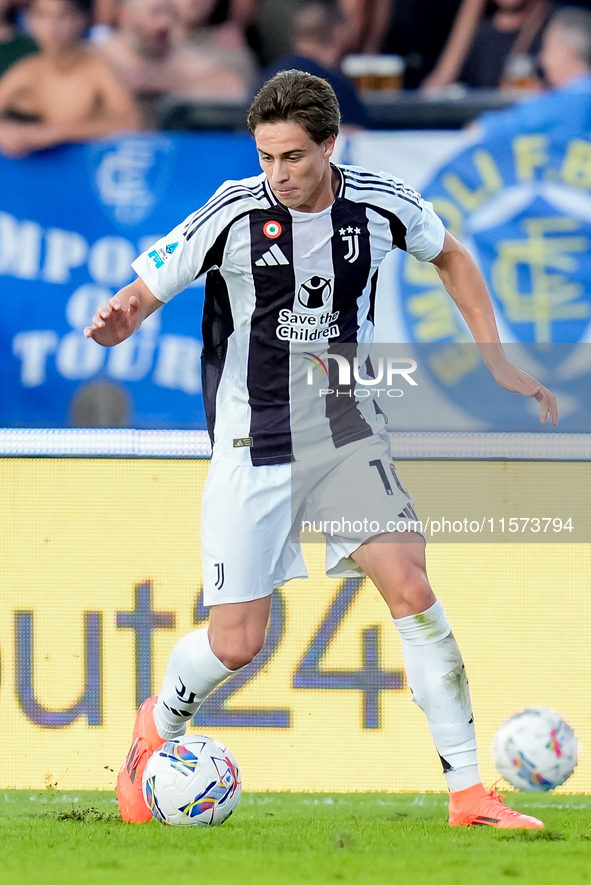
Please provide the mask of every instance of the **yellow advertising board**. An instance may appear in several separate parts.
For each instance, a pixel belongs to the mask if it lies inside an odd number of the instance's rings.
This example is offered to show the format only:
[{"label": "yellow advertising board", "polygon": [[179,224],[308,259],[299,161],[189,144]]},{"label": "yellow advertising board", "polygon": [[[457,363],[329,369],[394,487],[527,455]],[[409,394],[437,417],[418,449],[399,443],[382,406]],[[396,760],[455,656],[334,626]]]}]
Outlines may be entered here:
[{"label": "yellow advertising board", "polygon": [[[13,458],[0,460],[0,723],[0,787],[36,788],[52,785],[62,789],[111,788],[126,752],[138,702],[158,689],[172,645],[183,634],[206,622],[200,590],[200,505],[208,461],[162,460]],[[247,669],[222,686],[201,711],[197,729],[225,741],[240,762],[246,790],[359,790],[445,790],[445,781],[422,714],[412,703],[403,675],[401,647],[385,605],[370,582],[333,580],[324,576],[324,545],[309,542],[305,548],[310,577],[281,587],[274,600],[266,650]],[[564,790],[591,792],[591,718],[587,693],[591,680],[591,560],[589,543],[556,531],[549,541],[507,537],[503,542],[428,538],[428,564],[431,581],[447,612],[463,652],[471,685],[485,783],[496,780],[489,749],[495,729],[506,717],[530,705],[558,709],[578,733],[582,748],[580,765]],[[502,462],[406,462],[399,469],[414,494],[419,514],[469,516],[467,494],[484,499],[491,519],[519,516],[506,488],[513,488],[530,509],[530,517],[570,517],[579,527],[588,518],[584,490],[591,488],[590,464],[508,465]]]}]

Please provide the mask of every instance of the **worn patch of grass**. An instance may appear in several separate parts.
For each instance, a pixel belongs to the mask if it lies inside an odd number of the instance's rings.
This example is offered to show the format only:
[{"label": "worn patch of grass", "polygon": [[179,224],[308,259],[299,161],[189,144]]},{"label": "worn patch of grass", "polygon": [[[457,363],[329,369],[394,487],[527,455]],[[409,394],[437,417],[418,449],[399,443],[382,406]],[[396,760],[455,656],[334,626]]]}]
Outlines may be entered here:
[{"label": "worn patch of grass", "polygon": [[226,885],[288,885],[339,881],[377,885],[399,883],[450,885],[485,885],[513,880],[526,885],[591,882],[591,796],[510,795],[508,803],[546,821],[545,831],[506,831],[447,827],[446,798],[443,794],[245,794],[236,813],[223,826],[215,828],[170,828],[154,822],[141,826],[121,823],[112,793],[87,792],[66,794],[51,790],[42,792],[0,791],[0,885],[126,885],[193,885],[201,880]]}]

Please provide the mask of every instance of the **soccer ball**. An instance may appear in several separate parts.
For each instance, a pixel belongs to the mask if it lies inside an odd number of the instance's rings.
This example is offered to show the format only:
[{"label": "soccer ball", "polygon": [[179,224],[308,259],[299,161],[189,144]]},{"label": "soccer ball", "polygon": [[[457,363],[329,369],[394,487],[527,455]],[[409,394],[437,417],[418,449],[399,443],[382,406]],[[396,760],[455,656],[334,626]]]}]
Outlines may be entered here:
[{"label": "soccer ball", "polygon": [[509,718],[500,726],[495,735],[493,745],[494,762],[498,770],[515,788],[525,791],[549,791],[563,784],[572,774],[578,762],[578,740],[573,730],[556,711],[545,708],[531,708]]},{"label": "soccer ball", "polygon": [[241,782],[239,769],[233,756],[221,743],[203,735],[188,735],[165,742],[149,759],[145,768],[142,782],[144,798],[154,817],[162,823],[177,826],[212,826],[222,824],[233,812],[237,806],[241,795]]}]

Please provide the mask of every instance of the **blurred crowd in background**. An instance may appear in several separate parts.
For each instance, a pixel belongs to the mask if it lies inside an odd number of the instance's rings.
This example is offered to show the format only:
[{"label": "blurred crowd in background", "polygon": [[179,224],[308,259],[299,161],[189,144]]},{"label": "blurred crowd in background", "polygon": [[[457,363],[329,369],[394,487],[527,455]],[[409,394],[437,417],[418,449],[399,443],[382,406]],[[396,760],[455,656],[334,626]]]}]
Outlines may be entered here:
[{"label": "blurred crowd in background", "polygon": [[588,73],[591,60],[591,10],[591,0],[576,5],[539,0],[194,0],[0,0],[0,153],[15,157],[66,141],[85,141],[116,132],[158,128],[157,105],[165,95],[182,95],[200,102],[246,103],[265,79],[282,69],[300,68],[329,79],[340,100],[345,126],[364,128],[368,125],[362,97],[369,93],[416,89],[423,95],[451,95],[463,89],[516,89],[540,91]]}]

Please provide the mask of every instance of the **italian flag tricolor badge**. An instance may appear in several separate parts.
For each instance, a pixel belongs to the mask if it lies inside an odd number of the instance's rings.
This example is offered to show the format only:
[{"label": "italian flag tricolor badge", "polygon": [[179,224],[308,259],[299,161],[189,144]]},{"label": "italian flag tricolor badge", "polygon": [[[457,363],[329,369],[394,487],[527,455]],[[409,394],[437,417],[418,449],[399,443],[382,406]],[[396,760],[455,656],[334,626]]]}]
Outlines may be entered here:
[{"label": "italian flag tricolor badge", "polygon": [[274,221],[268,221],[263,228],[263,232],[265,236],[271,239],[276,239],[281,235],[282,231],[282,227],[278,222]]}]

